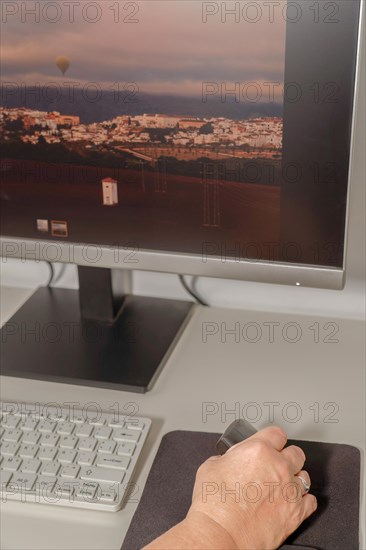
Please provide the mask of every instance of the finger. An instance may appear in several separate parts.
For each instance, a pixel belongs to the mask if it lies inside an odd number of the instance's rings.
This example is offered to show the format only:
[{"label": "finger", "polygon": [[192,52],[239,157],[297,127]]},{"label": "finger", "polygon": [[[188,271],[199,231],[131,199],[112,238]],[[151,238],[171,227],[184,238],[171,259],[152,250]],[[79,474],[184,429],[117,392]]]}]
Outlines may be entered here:
[{"label": "finger", "polygon": [[222,456],[220,455],[214,455],[212,456],[207,459],[207,462],[211,462],[222,458]]},{"label": "finger", "polygon": [[244,441],[255,441],[259,440],[264,441],[271,445],[275,449],[279,451],[283,449],[287,442],[287,434],[280,427],[276,426],[271,426],[263,429],[259,431],[255,434]]},{"label": "finger", "polygon": [[301,523],[316,511],[317,507],[317,500],[315,496],[311,494],[307,494],[303,497],[302,501],[303,509],[303,515],[301,521]]},{"label": "finger", "polygon": [[[309,475],[307,471],[303,470],[302,470],[295,476],[295,480],[296,478],[299,480],[302,492],[303,495],[307,494],[310,489],[311,484],[311,480]],[[301,480],[304,480],[309,489],[307,491],[304,482]]]},{"label": "finger", "polygon": [[291,470],[293,474],[297,474],[303,468],[306,458],[305,454],[301,448],[295,445],[291,445],[281,451],[281,456],[290,464]]}]

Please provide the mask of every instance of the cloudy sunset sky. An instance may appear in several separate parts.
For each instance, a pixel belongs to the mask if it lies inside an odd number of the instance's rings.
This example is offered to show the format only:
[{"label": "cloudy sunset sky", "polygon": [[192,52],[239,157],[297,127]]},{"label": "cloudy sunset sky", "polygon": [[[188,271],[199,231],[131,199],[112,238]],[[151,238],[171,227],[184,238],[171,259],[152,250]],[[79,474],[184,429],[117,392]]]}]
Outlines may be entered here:
[{"label": "cloudy sunset sky", "polygon": [[[79,7],[75,7],[75,21],[70,23],[68,9],[59,1],[62,18],[54,24],[43,20],[35,22],[33,16],[27,16],[24,24],[21,20],[21,13],[8,17],[8,21],[2,25],[2,81],[20,83],[31,86],[35,83],[75,81],[79,83],[96,82],[104,89],[116,82],[122,83],[135,82],[141,92],[187,96],[201,95],[203,82],[226,82],[228,89],[233,82],[274,82],[282,84],[284,79],[285,23],[280,13],[271,24],[267,10],[263,5],[261,20],[255,23],[241,22],[235,23],[233,16],[229,16],[226,23],[221,22],[220,14],[208,18],[207,24],[202,22],[202,2],[198,0],[145,0],[132,3],[139,5],[139,12],[130,18],[138,19],[137,23],[122,22],[122,18],[133,12],[133,6],[124,10],[127,2],[121,2],[120,21],[114,22],[115,13],[110,8],[117,3],[107,0],[99,1],[101,17],[100,22],[92,23],[83,20],[80,7],[87,2],[82,0]],[[67,56],[72,63],[64,77],[55,64],[55,58],[60,55]],[[50,8],[49,15],[51,19],[56,14]],[[235,2],[227,2],[228,7],[232,7]],[[97,13],[90,8],[90,15]],[[257,2],[260,7],[265,0]]]}]

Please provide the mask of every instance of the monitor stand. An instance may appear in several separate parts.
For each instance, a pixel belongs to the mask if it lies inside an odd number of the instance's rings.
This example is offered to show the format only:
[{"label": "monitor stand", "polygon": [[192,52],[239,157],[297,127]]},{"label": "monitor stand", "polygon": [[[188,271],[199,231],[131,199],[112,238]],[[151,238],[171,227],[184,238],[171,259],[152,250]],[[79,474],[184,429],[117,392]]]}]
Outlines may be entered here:
[{"label": "monitor stand", "polygon": [[130,271],[78,266],[79,290],[73,290],[44,287],[38,289],[30,298],[1,329],[1,374],[10,376],[117,389],[143,393],[150,389],[187,321],[193,306],[192,302],[136,296],[124,292]]}]

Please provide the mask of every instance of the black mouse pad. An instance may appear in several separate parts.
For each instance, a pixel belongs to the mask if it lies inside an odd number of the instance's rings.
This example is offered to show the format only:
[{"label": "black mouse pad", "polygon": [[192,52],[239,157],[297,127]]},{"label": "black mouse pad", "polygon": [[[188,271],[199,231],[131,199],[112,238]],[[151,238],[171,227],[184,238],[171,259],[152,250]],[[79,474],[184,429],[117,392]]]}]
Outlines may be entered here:
[{"label": "black mouse pad", "polygon": [[[348,445],[289,440],[289,444],[299,445],[307,455],[306,468],[312,479],[311,491],[318,498],[318,510],[312,517],[305,521],[281,548],[291,550],[299,549],[334,550],[358,550],[359,546],[360,455],[359,449]],[[183,519],[189,509],[196,471],[200,464],[210,456],[216,454],[215,444],[221,434],[181,431],[174,431],[164,435],[150,472],[140,501],[122,546],[122,550],[136,550],[140,549]]]}]

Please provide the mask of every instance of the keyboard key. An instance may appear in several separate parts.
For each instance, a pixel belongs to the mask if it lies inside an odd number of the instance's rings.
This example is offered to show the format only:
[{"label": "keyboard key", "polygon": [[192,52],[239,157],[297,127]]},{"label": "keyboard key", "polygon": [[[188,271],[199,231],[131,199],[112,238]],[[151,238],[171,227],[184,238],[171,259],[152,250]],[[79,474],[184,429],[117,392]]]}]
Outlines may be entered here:
[{"label": "keyboard key", "polygon": [[137,443],[140,437],[140,431],[136,430],[129,430],[123,429],[121,430],[114,430],[113,432],[112,439],[118,442],[121,441],[125,441],[135,443]]},{"label": "keyboard key", "polygon": [[82,424],[78,426],[77,425],[75,435],[78,437],[89,437],[91,434],[94,428],[94,427],[87,424]]},{"label": "keyboard key", "polygon": [[71,478],[75,479],[78,475],[80,468],[81,467],[76,464],[70,464],[63,466],[63,467],[61,471],[61,477],[66,478]]},{"label": "keyboard key", "polygon": [[55,489],[56,489],[59,496],[72,500],[72,498],[71,498],[74,493],[74,491],[77,491],[79,486],[80,486],[81,482],[73,479],[62,478],[64,479],[58,479]]},{"label": "keyboard key", "polygon": [[13,442],[18,442],[19,440],[22,436],[22,431],[19,429],[10,429],[4,431],[3,438],[4,441]]},{"label": "keyboard key", "polygon": [[97,501],[103,502],[106,503],[113,503],[115,500],[117,495],[117,491],[107,488],[104,489],[100,487],[97,491],[97,496],[96,494]]},{"label": "keyboard key", "polygon": [[114,455],[112,456],[98,456],[96,460],[96,466],[98,467],[115,469],[122,470],[126,470],[131,459],[127,457],[119,457]]},{"label": "keyboard key", "polygon": [[75,413],[71,415],[70,416],[71,423],[72,422],[76,424],[81,424],[85,423],[86,418],[81,414],[77,413]]},{"label": "keyboard key", "polygon": [[18,470],[23,460],[19,457],[8,457],[7,459],[6,457],[1,466],[2,470],[14,472]]},{"label": "keyboard key", "polygon": [[19,444],[18,443],[10,442],[3,442],[1,446],[1,454],[4,456],[15,456],[19,448]]},{"label": "keyboard key", "polygon": [[78,442],[78,438],[75,436],[62,436],[59,445],[61,448],[65,448],[74,449],[76,445]]},{"label": "keyboard key", "polygon": [[44,420],[40,422],[38,426],[38,431],[42,433],[52,433],[56,427],[57,423],[56,422],[52,422],[47,420]]},{"label": "keyboard key", "polygon": [[37,444],[41,436],[41,434],[37,432],[27,431],[23,433],[22,441],[21,439],[22,444],[28,444],[33,445]]},{"label": "keyboard key", "polygon": [[56,462],[50,462],[46,461],[42,463],[41,474],[44,476],[56,476],[61,466],[60,463]]},{"label": "keyboard key", "polygon": [[31,491],[34,485],[36,480],[36,476],[31,474],[21,473],[16,472],[13,476],[11,480],[12,481],[8,483],[8,487],[13,490],[17,489],[17,492],[21,492],[23,490],[27,491]]},{"label": "keyboard key", "polygon": [[87,501],[87,502],[93,500],[97,490],[99,486],[98,483],[92,482],[88,482],[90,483],[83,483],[78,489],[75,494],[75,496],[79,499],[83,499]]},{"label": "keyboard key", "polygon": [[80,472],[79,477],[84,480],[93,481],[107,482],[122,483],[124,476],[124,471],[120,470],[115,470],[103,468],[91,467],[82,467]]},{"label": "keyboard key", "polygon": [[127,429],[131,430],[135,430],[142,431],[144,428],[145,424],[141,419],[136,418],[132,419],[129,419],[128,423],[127,421],[124,427]]},{"label": "keyboard key", "polygon": [[61,435],[70,435],[72,434],[75,427],[76,426],[72,423],[68,421],[66,421],[59,424],[56,429],[56,432]]},{"label": "keyboard key", "polygon": [[61,410],[57,410],[56,407],[54,411],[50,410],[47,410],[47,414],[44,419],[47,420],[51,421],[60,422],[64,421],[68,419],[68,415]]},{"label": "keyboard key", "polygon": [[117,416],[112,418],[108,421],[108,426],[112,428],[123,428],[124,426],[124,421],[122,418],[118,418]]},{"label": "keyboard key", "polygon": [[32,431],[36,430],[37,424],[38,424],[38,420],[32,417],[28,417],[26,420],[22,421],[19,427],[22,431]]},{"label": "keyboard key", "polygon": [[41,464],[40,460],[36,459],[25,459],[22,464],[21,468],[20,469],[23,473],[36,474]]},{"label": "keyboard key", "polygon": [[56,446],[60,436],[55,433],[49,433],[45,434],[41,437],[40,444],[42,446],[47,446],[54,447]]},{"label": "keyboard key", "polygon": [[98,442],[98,441],[93,438],[82,438],[79,440],[79,444],[78,449],[81,451],[86,451],[93,452],[95,448]]},{"label": "keyboard key", "polygon": [[80,452],[77,457],[76,459],[76,463],[82,466],[91,466],[94,462],[94,460],[96,455],[95,453],[84,451],[86,452]]},{"label": "keyboard key", "polygon": [[100,439],[109,439],[112,433],[112,429],[108,427],[104,426],[105,427],[100,427],[96,428],[94,435],[95,438]]},{"label": "keyboard key", "polygon": [[15,415],[16,416],[20,416],[20,412],[21,406],[17,403],[3,403],[2,406],[2,418],[4,419],[8,417],[6,416],[11,416]]},{"label": "keyboard key", "polygon": [[87,418],[89,424],[93,426],[103,426],[105,423],[105,417],[102,415],[96,415],[94,419],[93,416],[91,412]]},{"label": "keyboard key", "polygon": [[53,476],[54,477],[41,475],[37,477],[37,478],[35,486],[36,493],[40,495],[40,496],[47,497],[52,492],[57,481],[57,477]]},{"label": "keyboard key", "polygon": [[37,445],[22,445],[19,450],[19,456],[23,458],[27,458],[31,459],[35,457],[39,448]]},{"label": "keyboard key", "polygon": [[12,477],[13,474],[9,471],[5,471],[1,470],[0,473],[0,489],[4,489]]},{"label": "keyboard key", "polygon": [[133,454],[136,447],[136,443],[123,442],[118,446],[117,450],[117,454],[120,456],[127,456],[131,457]]},{"label": "keyboard key", "polygon": [[107,440],[103,440],[99,445],[98,449],[98,453],[112,454],[113,453],[116,446],[116,443],[113,441]]},{"label": "keyboard key", "polygon": [[70,449],[60,449],[59,453],[57,458],[59,462],[64,464],[67,463],[72,463],[74,460],[77,453],[74,450]]},{"label": "keyboard key", "polygon": [[12,415],[7,415],[3,422],[2,421],[2,425],[4,428],[13,429],[17,428],[18,425],[20,421],[20,418]]},{"label": "keyboard key", "polygon": [[50,447],[40,447],[37,457],[41,460],[46,460],[53,461],[56,457],[58,450]]}]

